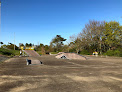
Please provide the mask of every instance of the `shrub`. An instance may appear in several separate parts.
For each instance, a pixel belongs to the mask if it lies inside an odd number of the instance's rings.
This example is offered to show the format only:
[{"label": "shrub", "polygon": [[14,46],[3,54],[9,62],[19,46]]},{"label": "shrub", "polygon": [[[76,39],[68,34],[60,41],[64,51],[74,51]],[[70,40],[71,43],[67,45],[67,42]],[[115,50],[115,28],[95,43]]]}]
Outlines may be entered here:
[{"label": "shrub", "polygon": [[114,52],[114,56],[120,56],[120,52],[121,53],[119,50],[115,50]]},{"label": "shrub", "polygon": [[6,55],[10,56],[19,55],[19,51],[17,50],[10,50],[2,48],[0,48],[0,54]]},{"label": "shrub", "polygon": [[90,55],[90,53],[86,50],[82,50],[81,52],[80,50],[80,54],[86,55]]},{"label": "shrub", "polygon": [[122,57],[122,54],[120,50],[118,49],[116,50],[109,50],[105,53],[104,54],[104,55],[113,56],[118,56]]},{"label": "shrub", "polygon": [[0,48],[0,54],[7,55],[12,55],[13,54],[10,50],[6,49]]}]

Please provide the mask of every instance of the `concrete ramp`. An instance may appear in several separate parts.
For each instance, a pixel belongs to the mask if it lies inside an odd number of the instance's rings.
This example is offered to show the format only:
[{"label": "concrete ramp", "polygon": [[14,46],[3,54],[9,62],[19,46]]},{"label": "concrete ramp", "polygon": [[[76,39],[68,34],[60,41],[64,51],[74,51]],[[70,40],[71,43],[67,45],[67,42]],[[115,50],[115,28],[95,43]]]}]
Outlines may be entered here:
[{"label": "concrete ramp", "polygon": [[75,59],[82,60],[86,60],[86,57],[79,55],[75,53],[67,53],[61,52],[57,54],[56,57],[58,59],[62,58],[63,59]]},{"label": "concrete ramp", "polygon": [[37,59],[31,59],[32,63],[31,61],[31,64],[40,64],[40,61]]},{"label": "concrete ramp", "polygon": [[24,51],[28,56],[39,57],[40,56],[36,51],[32,50],[24,50]]},{"label": "concrete ramp", "polygon": [[23,50],[29,57],[26,59],[27,63],[27,65],[35,65],[42,64],[42,62],[36,58],[41,56],[35,51],[33,50]]},{"label": "concrete ramp", "polygon": [[42,64],[42,62],[37,59],[31,58],[33,59],[26,59],[27,63],[27,65],[34,65],[37,64],[35,65]]}]

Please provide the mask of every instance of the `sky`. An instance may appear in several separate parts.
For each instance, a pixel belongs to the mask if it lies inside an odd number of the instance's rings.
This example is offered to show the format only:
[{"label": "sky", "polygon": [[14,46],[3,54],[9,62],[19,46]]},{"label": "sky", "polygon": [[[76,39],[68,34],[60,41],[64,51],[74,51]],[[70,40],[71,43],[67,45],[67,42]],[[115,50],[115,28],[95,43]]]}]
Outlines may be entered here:
[{"label": "sky", "polygon": [[[32,43],[36,45],[40,44],[38,43],[42,43],[45,45],[49,45],[51,41],[56,35],[60,35],[68,40],[71,35],[77,34],[81,32],[84,27],[89,21],[89,20],[108,21],[106,22],[112,21],[116,21],[120,23],[121,26],[122,24],[122,0],[1,0],[1,24],[0,41],[4,42],[4,44],[8,44],[8,42],[14,43],[14,37],[15,39],[15,43],[18,47],[20,42],[21,43]],[[15,32],[15,37],[14,35]]]}]

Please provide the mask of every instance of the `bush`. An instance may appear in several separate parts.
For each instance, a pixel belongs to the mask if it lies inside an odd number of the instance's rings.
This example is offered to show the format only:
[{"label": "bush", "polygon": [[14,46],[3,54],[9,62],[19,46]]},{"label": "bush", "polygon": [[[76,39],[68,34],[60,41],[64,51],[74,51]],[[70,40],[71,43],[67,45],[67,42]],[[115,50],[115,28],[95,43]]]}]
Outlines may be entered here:
[{"label": "bush", "polygon": [[10,56],[19,55],[19,51],[17,50],[10,50],[2,48],[0,48],[0,54],[6,55]]},{"label": "bush", "polygon": [[90,55],[90,53],[86,50],[82,50],[81,52],[80,50],[80,54],[86,55]]},{"label": "bush", "polygon": [[18,50],[11,50],[11,52],[15,55],[20,55],[20,51]]},{"label": "bush", "polygon": [[119,50],[115,50],[114,52],[114,56],[120,56],[120,52],[121,53]]},{"label": "bush", "polygon": [[120,50],[118,49],[116,50],[109,50],[105,53],[104,54],[104,55],[113,56],[118,56],[122,57],[122,54]]}]

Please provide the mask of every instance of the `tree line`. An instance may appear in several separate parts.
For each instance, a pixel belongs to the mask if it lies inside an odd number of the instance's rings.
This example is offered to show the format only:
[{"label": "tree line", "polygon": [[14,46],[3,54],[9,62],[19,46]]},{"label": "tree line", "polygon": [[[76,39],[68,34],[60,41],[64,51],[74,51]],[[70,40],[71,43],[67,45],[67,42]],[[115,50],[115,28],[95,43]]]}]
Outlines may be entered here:
[{"label": "tree line", "polygon": [[[73,35],[69,37],[70,41],[68,43],[67,39],[63,38],[61,35],[57,35],[51,40],[50,45],[45,45],[41,43],[39,45],[35,45],[31,43],[21,44],[21,46],[35,46],[35,48],[35,50],[40,52],[40,54],[45,54],[51,52],[73,52],[79,54],[91,54],[95,51],[97,51],[99,54],[100,55],[120,56],[122,56],[122,37],[122,27],[119,22],[113,21],[108,22],[104,21],[100,21],[90,20],[85,26],[82,30],[81,32],[76,35]],[[6,47],[14,49],[13,48],[13,44],[10,44],[7,46]],[[3,44],[3,42],[0,42],[0,44]],[[64,42],[67,42],[67,44],[64,44]],[[16,49],[18,49],[17,47],[16,45]],[[4,44],[3,46],[5,46]]]},{"label": "tree line", "polygon": [[56,51],[60,52],[58,51],[70,52],[74,52],[78,54],[91,54],[95,51],[96,51],[101,55],[109,55],[122,56],[122,52],[121,54],[122,48],[121,49],[122,45],[122,26],[118,23],[120,22],[112,21],[108,22],[104,21],[100,21],[90,20],[89,23],[87,23],[80,33],[77,34],[79,35],[74,35],[70,36],[70,42],[66,45],[62,44],[64,43],[62,42],[67,40],[61,37],[57,36],[51,40],[50,47],[54,50],[52,51]]}]

